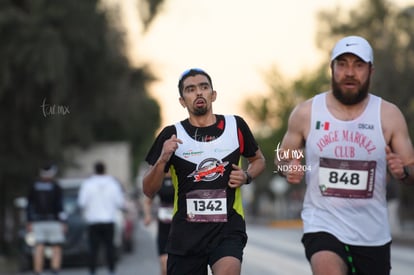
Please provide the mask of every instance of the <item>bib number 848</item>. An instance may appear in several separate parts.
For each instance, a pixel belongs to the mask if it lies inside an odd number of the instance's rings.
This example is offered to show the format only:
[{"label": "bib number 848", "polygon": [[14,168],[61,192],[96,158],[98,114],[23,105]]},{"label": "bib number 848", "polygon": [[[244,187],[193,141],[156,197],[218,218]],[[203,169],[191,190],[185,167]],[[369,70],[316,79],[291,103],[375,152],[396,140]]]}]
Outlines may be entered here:
[{"label": "bib number 848", "polygon": [[357,173],[346,173],[348,172],[339,173],[335,171],[331,171],[329,174],[329,182],[333,184],[342,183],[346,185],[349,184],[354,185],[358,185],[360,182],[359,174]]}]

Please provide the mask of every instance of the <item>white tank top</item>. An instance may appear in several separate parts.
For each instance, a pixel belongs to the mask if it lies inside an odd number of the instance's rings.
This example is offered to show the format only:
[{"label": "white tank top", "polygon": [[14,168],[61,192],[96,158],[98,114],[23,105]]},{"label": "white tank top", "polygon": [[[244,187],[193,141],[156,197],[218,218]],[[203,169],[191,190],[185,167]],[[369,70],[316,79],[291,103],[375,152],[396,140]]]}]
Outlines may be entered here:
[{"label": "white tank top", "polygon": [[177,133],[177,138],[181,139],[183,143],[179,146],[175,152],[176,156],[194,164],[199,165],[206,162],[206,159],[220,161],[239,147],[237,131],[237,123],[235,117],[230,115],[225,115],[225,127],[223,132],[220,136],[209,142],[199,141],[196,140],[188,134],[180,122],[176,123],[175,125]]},{"label": "white tank top", "polygon": [[386,144],[383,135],[380,116],[381,98],[370,94],[369,101],[363,113],[356,119],[349,121],[342,121],[337,119],[329,112],[326,102],[326,92],[313,97],[312,106],[310,131],[306,141],[306,163],[310,170],[306,175],[307,188],[302,213],[305,233],[323,231],[331,233],[343,242],[351,245],[372,246],[383,245],[391,240],[387,211],[386,192],[386,171],[385,148]]}]

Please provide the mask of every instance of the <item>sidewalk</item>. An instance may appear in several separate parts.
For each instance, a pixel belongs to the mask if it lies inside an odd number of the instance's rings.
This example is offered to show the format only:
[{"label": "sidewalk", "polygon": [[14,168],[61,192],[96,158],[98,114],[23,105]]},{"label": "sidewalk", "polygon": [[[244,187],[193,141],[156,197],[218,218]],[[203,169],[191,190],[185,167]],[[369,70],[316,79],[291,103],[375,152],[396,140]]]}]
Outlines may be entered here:
[{"label": "sidewalk", "polygon": [[404,232],[406,233],[402,233],[395,235],[391,236],[393,237],[393,243],[397,243],[401,245],[405,245],[407,246],[414,247],[414,232]]},{"label": "sidewalk", "polygon": [[3,257],[5,256],[0,255],[0,275],[7,275],[16,274],[17,270],[14,260],[7,258]]}]

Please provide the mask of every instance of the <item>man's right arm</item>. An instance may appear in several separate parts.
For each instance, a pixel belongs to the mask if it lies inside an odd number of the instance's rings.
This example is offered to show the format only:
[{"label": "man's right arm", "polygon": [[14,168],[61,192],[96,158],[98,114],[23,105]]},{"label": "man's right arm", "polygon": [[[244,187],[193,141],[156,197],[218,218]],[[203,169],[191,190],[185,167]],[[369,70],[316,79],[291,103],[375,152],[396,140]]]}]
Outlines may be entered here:
[{"label": "man's right arm", "polygon": [[145,195],[149,198],[153,198],[158,191],[161,187],[165,172],[164,172],[167,162],[164,161],[159,159],[154,165],[149,166],[149,167],[144,176],[143,181],[143,191]]},{"label": "man's right arm", "polygon": [[294,184],[300,183],[304,175],[302,169],[287,169],[287,172],[277,170],[278,166],[291,165],[301,165],[301,160],[293,158],[291,154],[294,150],[301,150],[304,148],[305,138],[308,132],[311,106],[311,101],[309,100],[297,106],[292,112],[289,118],[287,131],[284,136],[282,141],[278,147],[275,154],[274,163],[276,167],[276,171],[282,176],[286,177],[287,181]]},{"label": "man's right arm", "polygon": [[178,147],[178,144],[182,144],[182,141],[176,137],[175,133],[168,139],[164,141],[161,153],[154,165],[150,165],[147,171],[144,176],[143,181],[143,190],[144,194],[150,198],[153,198],[160,188],[161,188],[163,179],[164,179],[166,170],[166,166],[168,163],[171,157],[174,153]]}]

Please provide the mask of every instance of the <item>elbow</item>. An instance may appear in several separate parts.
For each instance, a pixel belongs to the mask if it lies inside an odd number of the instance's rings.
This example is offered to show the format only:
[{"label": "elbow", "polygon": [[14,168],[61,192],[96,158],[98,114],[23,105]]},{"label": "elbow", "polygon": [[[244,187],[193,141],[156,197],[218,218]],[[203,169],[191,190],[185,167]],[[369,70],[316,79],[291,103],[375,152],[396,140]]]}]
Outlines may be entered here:
[{"label": "elbow", "polygon": [[144,175],[142,183],[143,187],[142,189],[144,194],[149,198],[153,198],[162,186],[162,182],[164,178],[164,173],[157,172],[155,169],[151,169]]},{"label": "elbow", "polygon": [[143,191],[144,195],[148,197],[149,198],[153,198],[156,192],[157,191],[154,191],[150,184],[145,184],[145,182],[144,180],[143,187]]},{"label": "elbow", "polygon": [[143,188],[143,191],[144,195],[148,197],[148,198],[152,198],[154,196],[153,192],[152,192],[149,190],[145,188]]},{"label": "elbow", "polygon": [[[265,170],[266,166],[266,160],[263,154],[259,151],[260,152],[257,152],[255,157],[251,159],[249,159],[249,167],[250,165],[254,166],[253,171],[254,169],[253,175],[252,175],[254,178],[258,176]],[[250,170],[249,171],[250,173]]]},{"label": "elbow", "polygon": [[266,160],[264,156],[263,156],[261,160],[262,162],[262,167],[261,172],[263,172],[265,170],[266,166]]},{"label": "elbow", "polygon": [[266,166],[266,160],[264,156],[262,154],[261,156],[257,161],[257,168],[258,174],[260,174],[265,170]]}]

